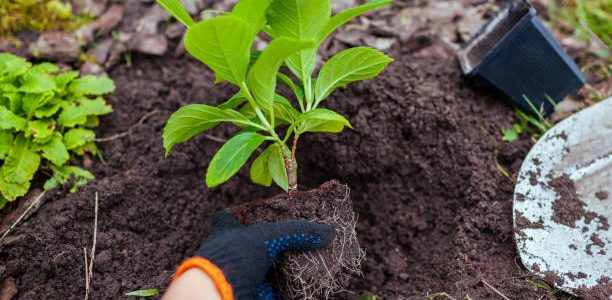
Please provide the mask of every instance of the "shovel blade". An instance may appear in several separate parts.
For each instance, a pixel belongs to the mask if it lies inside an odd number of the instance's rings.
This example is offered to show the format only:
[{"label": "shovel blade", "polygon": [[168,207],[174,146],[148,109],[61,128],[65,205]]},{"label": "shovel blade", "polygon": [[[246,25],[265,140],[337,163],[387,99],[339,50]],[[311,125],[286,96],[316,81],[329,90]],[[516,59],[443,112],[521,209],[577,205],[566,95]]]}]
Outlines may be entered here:
[{"label": "shovel blade", "polygon": [[542,136],[527,155],[519,173],[513,201],[514,232],[518,251],[525,267],[558,288],[587,299],[607,299],[612,296],[612,231],[609,224],[612,220],[612,97],[577,113],[559,123]]}]

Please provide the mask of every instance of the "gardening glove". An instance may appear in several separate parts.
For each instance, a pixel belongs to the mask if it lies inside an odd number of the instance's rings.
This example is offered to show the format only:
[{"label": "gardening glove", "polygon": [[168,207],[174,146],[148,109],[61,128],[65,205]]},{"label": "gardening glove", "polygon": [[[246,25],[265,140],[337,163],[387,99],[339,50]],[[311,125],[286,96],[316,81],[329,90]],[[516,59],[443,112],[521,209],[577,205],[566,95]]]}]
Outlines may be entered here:
[{"label": "gardening glove", "polygon": [[335,230],[332,226],[304,221],[264,222],[246,226],[241,224],[227,211],[223,211],[216,214],[213,221],[213,232],[203,243],[197,252],[195,257],[185,260],[177,270],[175,278],[187,270],[194,267],[201,269],[213,280],[222,300],[276,299],[271,287],[265,280],[266,274],[278,255],[285,250],[303,250],[322,247],[330,243],[335,236]]}]

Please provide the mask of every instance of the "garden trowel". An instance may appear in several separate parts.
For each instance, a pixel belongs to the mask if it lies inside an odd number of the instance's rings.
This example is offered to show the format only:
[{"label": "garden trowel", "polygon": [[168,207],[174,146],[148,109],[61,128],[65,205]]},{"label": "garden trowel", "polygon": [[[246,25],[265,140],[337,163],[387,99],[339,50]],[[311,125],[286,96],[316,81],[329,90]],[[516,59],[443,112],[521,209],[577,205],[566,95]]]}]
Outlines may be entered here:
[{"label": "garden trowel", "polygon": [[612,252],[612,230],[609,225],[612,221],[612,96],[565,119],[544,134],[530,151],[525,159],[518,176],[513,202],[513,215],[515,238],[520,257],[525,267],[559,289],[587,299],[612,299]]}]

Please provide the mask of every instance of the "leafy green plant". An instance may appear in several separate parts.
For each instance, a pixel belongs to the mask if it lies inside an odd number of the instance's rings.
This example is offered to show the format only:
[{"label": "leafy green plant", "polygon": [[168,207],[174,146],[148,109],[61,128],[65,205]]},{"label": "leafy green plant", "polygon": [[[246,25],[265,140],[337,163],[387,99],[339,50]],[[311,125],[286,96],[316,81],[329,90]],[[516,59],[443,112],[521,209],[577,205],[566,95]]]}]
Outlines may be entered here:
[{"label": "leafy green plant", "polygon": [[[185,37],[185,45],[188,52],[212,69],[216,75],[216,82],[226,81],[239,87],[239,92],[225,102],[217,106],[202,104],[189,104],[172,114],[163,131],[163,143],[167,154],[175,144],[187,141],[194,136],[223,122],[231,122],[243,129],[226,142],[212,159],[206,174],[206,182],[209,187],[214,187],[227,181],[245,164],[254,151],[266,142],[271,142],[250,165],[250,177],[254,183],[269,186],[274,182],[285,191],[297,189],[297,182],[295,154],[299,137],[308,132],[341,132],[346,127],[353,128],[348,120],[336,112],[321,107],[327,97],[336,89],[354,82],[375,77],[393,60],[380,51],[366,47],[356,47],[339,52],[324,63],[314,78],[318,47],[337,28],[363,13],[390,3],[393,0],[375,0],[331,16],[329,0],[242,0],[229,12],[195,23],[178,0],[158,0],[175,18],[188,28]],[[253,41],[261,30],[272,39],[267,48],[260,52],[252,50]],[[294,92],[290,100],[276,92],[277,81],[286,85]],[[286,66],[293,78],[280,70],[281,66]],[[287,145],[292,137],[292,146]]]},{"label": "leafy green plant", "polygon": [[[529,133],[534,141],[536,141],[547,131],[555,125],[544,116],[528,97],[524,96],[524,98],[534,114],[528,114],[518,108],[514,107],[514,114],[518,121],[509,128],[502,129],[502,140],[506,142],[512,142],[518,139],[519,135],[524,132]],[[551,98],[547,96],[547,99],[554,107],[556,104]]]},{"label": "leafy green plant", "polygon": [[115,87],[112,79],[89,76],[79,77],[79,71],[59,72],[59,68],[51,63],[45,62],[34,65],[22,58],[6,53],[0,53],[0,209],[9,201],[13,201],[26,194],[33,178],[39,169],[51,177],[43,184],[46,191],[72,180],[73,184],[71,191],[84,184],[95,176],[86,170],[69,164],[70,158],[88,153],[100,155],[95,143],[95,134],[91,129],[99,124],[98,116],[110,113],[112,109],[101,96],[113,91]]}]

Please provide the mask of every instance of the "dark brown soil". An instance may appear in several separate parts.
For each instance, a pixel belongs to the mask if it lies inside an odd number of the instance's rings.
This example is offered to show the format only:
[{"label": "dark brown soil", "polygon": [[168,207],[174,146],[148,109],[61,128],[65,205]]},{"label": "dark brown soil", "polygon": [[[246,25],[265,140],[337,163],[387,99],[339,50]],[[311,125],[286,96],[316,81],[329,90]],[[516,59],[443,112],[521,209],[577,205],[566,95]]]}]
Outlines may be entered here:
[{"label": "dark brown soil", "polygon": [[[536,299],[548,293],[525,281],[535,279],[520,265],[512,236],[512,196],[514,184],[496,168],[494,152],[501,166],[515,174],[532,143],[527,136],[513,143],[501,143],[499,130],[512,124],[512,112],[497,95],[476,88],[461,76],[458,63],[434,38],[418,37],[428,42],[421,47],[395,46],[390,54],[397,59],[379,78],[336,92],[324,105],[339,111],[352,121],[355,130],[336,135],[314,134],[305,136],[298,151],[302,187],[315,187],[334,177],[350,185],[355,209],[359,216],[358,238],[368,254],[363,269],[364,277],[353,278],[347,292],[340,295],[339,299],[355,299],[358,295],[375,294],[385,299],[423,299],[427,293],[445,292],[457,298],[494,299],[496,295],[482,284],[483,279],[511,299]],[[83,248],[92,244],[95,192],[100,196],[99,223],[91,299],[123,299],[126,292],[146,288],[165,289],[176,266],[185,256],[190,256],[209,232],[212,215],[219,209],[276,194],[277,190],[258,187],[250,183],[246,168],[228,183],[214,189],[206,189],[203,178],[208,162],[220,145],[202,135],[187,143],[175,147],[168,158],[163,157],[161,130],[170,113],[188,102],[218,102],[230,97],[235,90],[223,84],[213,88],[214,76],[199,63],[185,58],[134,56],[132,68],[120,65],[110,73],[117,85],[117,90],[109,100],[116,112],[103,119],[97,135],[104,137],[125,131],[144,115],[156,109],[160,111],[127,137],[100,144],[106,163],[95,161],[92,168],[98,178],[74,194],[58,191],[51,194],[38,212],[21,224],[11,235],[24,237],[18,243],[0,248],[0,265],[6,269],[0,276],[14,279],[18,299],[83,299],[85,287]],[[228,137],[232,130],[230,126],[221,126],[210,133],[218,137]],[[567,298],[559,292],[552,297]],[[12,205],[1,214],[10,212]]]},{"label": "dark brown soil", "polygon": [[272,273],[272,280],[283,299],[324,299],[326,295],[331,295],[347,288],[350,278],[360,274],[360,266],[365,254],[358,244],[355,228],[356,220],[348,187],[336,181],[329,181],[319,188],[307,191],[299,191],[288,195],[283,193],[272,198],[257,200],[232,208],[233,213],[242,224],[251,224],[259,222],[270,222],[300,219],[329,224],[336,228],[336,236],[332,244],[316,251],[316,256],[312,252],[306,253],[286,253],[281,256]]},{"label": "dark brown soil", "polygon": [[576,227],[576,221],[582,218],[585,214],[585,208],[584,210],[585,203],[578,197],[574,183],[567,175],[565,175],[551,179],[548,183],[555,191],[557,193],[558,197],[553,204],[553,221],[571,227]]},{"label": "dark brown soil", "polygon": [[607,200],[609,196],[609,193],[607,191],[601,190],[603,191],[599,191],[595,193],[595,196],[600,200]]}]

